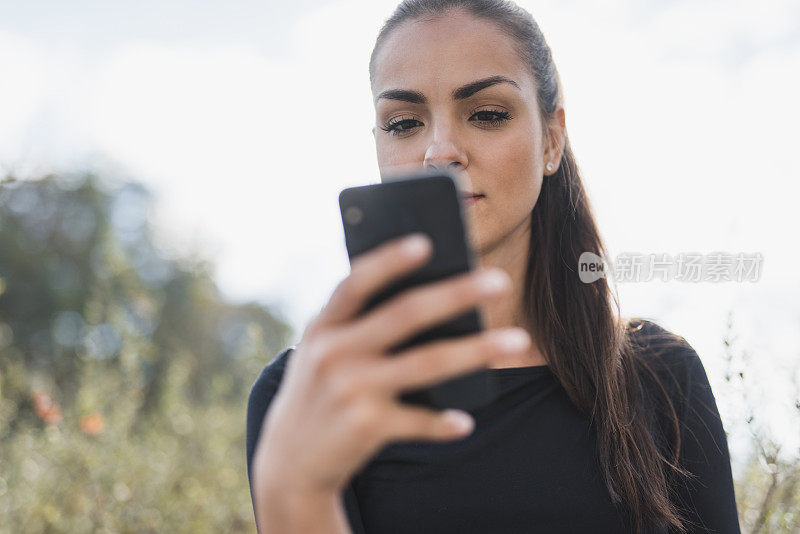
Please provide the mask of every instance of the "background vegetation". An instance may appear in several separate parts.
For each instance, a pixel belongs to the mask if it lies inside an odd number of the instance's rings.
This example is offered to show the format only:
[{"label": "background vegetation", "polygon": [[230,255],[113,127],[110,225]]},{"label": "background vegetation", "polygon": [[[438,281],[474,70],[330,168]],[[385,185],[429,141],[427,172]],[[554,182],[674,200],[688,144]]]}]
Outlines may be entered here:
[{"label": "background vegetation", "polygon": [[250,386],[263,365],[280,350],[290,336],[290,328],[267,309],[257,304],[235,305],[225,302],[215,288],[209,264],[197,259],[174,257],[160,247],[150,221],[150,195],[139,184],[125,183],[110,187],[94,176],[50,176],[34,181],[5,180],[0,188],[0,492],[0,532],[255,532],[244,459],[245,405]]},{"label": "background vegetation", "polygon": [[[292,332],[277,312],[258,304],[237,305],[224,301],[214,284],[212,266],[202,259],[176,255],[162,246],[150,220],[151,195],[138,183],[110,183],[95,175],[61,175],[18,181],[9,175],[0,184],[0,532],[255,532],[244,459],[245,405],[249,388],[261,368],[285,346]],[[752,438],[752,453],[736,486],[743,532],[800,532],[800,465],[795,454],[786,456],[778,444],[754,424],[754,414],[748,410],[743,418],[726,421],[726,428],[745,427]],[[731,322],[731,334],[725,341],[728,370],[725,386],[747,402],[747,353],[737,348]]]}]

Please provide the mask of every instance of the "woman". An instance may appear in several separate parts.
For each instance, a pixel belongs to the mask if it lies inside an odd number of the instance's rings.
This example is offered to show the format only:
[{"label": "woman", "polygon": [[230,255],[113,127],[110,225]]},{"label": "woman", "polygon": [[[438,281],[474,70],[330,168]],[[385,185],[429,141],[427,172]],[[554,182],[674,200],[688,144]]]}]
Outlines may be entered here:
[{"label": "woman", "polygon": [[[412,237],[387,244],[358,258],[320,313],[309,323],[299,343],[283,352],[258,376],[248,404],[248,465],[257,523],[262,532],[739,532],[726,438],[702,363],[686,341],[649,321],[620,319],[606,279],[584,284],[577,275],[578,258],[584,251],[606,256],[566,133],[562,89],[550,50],[530,14],[510,3],[490,0],[410,0],[401,4],[379,33],[369,66],[376,113],[375,139],[381,171],[403,166],[446,167],[458,171],[466,192],[482,195],[466,207],[470,240],[480,265],[477,272],[405,292],[364,317],[353,317],[374,292],[430,259],[430,243]],[[493,403],[471,413],[430,411],[397,403],[396,393],[436,382],[482,366],[488,367],[500,393]],[[418,331],[476,306],[482,307],[488,328],[486,333],[417,347],[386,359],[388,347]]]}]

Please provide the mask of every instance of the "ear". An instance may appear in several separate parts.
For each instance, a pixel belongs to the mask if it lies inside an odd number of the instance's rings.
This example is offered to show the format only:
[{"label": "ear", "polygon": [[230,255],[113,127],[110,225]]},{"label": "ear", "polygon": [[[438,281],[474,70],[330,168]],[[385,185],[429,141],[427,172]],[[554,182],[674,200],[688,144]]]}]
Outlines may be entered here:
[{"label": "ear", "polygon": [[562,106],[558,106],[548,123],[547,128],[547,140],[545,138],[544,163],[551,162],[554,164],[554,169],[550,174],[555,173],[560,163],[563,154],[566,138],[565,111]]},{"label": "ear", "polygon": [[376,128],[374,125],[373,128],[372,127],[371,132],[373,136],[374,139],[376,135]]}]

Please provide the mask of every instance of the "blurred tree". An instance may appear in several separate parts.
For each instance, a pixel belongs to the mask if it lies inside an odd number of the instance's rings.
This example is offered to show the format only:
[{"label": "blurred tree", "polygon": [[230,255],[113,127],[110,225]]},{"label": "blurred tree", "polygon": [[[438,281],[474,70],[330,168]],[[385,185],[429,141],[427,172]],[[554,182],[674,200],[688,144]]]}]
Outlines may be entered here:
[{"label": "blurred tree", "polygon": [[143,411],[157,410],[167,364],[176,354],[187,353],[189,362],[188,392],[193,402],[209,403],[212,381],[221,375],[227,384],[228,401],[252,383],[254,368],[236,364],[251,325],[260,327],[269,354],[277,352],[291,333],[288,326],[260,304],[233,305],[224,301],[213,282],[210,266],[200,259],[168,257],[156,246],[150,220],[151,196],[140,184],[126,183],[106,192],[97,177],[88,174],[77,177],[48,176],[36,181],[7,178],[0,183],[0,277],[3,289],[0,295],[0,323],[9,340],[4,350],[18,352],[26,368],[51,378],[63,402],[72,402],[79,384],[75,374],[85,358],[105,360],[118,365],[120,352],[131,337],[145,343],[149,349],[135,356],[144,373]]},{"label": "blurred tree", "polygon": [[253,531],[252,515],[244,461],[245,404],[249,389],[261,368],[285,346],[292,330],[273,311],[257,303],[233,304],[222,298],[212,278],[212,266],[204,259],[177,255],[161,246],[150,217],[152,197],[140,183],[111,183],[93,174],[62,174],[21,181],[9,176],[0,181],[0,466],[0,532],[92,532],[99,528],[122,532]]}]

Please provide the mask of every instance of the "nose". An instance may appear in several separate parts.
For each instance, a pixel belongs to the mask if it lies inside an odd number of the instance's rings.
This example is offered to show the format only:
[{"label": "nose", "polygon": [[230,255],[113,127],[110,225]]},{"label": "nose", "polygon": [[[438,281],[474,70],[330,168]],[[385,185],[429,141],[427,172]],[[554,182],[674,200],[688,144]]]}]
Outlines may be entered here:
[{"label": "nose", "polygon": [[423,163],[423,167],[428,168],[441,169],[453,167],[456,170],[463,170],[467,167],[468,163],[466,155],[451,139],[445,140],[436,140],[429,145],[426,151]]}]

